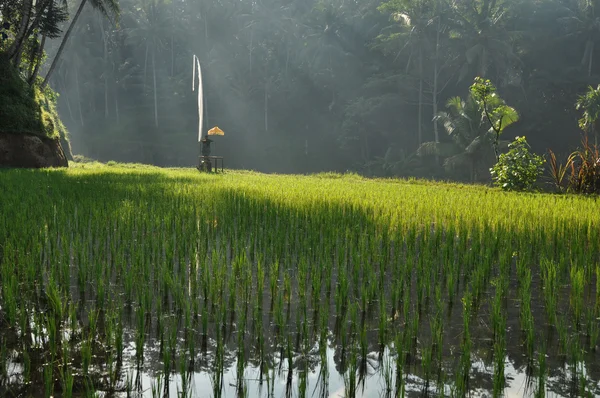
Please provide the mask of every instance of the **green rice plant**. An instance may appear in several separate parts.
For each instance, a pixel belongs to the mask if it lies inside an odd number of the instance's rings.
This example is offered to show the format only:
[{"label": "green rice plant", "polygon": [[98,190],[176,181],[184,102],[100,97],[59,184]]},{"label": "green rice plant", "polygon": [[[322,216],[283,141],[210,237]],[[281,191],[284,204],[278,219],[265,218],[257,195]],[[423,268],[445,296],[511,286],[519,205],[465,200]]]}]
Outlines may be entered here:
[{"label": "green rice plant", "polygon": [[82,341],[80,353],[82,362],[83,375],[86,376],[89,374],[89,367],[91,363],[92,353],[92,337],[87,337]]},{"label": "green rice plant", "polygon": [[386,305],[385,296],[381,295],[380,302],[379,309],[380,307],[379,316],[379,344],[382,353],[384,348],[387,343],[387,339],[388,321]]},{"label": "green rice plant", "polygon": [[344,391],[345,397],[350,398],[355,398],[357,390],[357,381],[358,365],[359,367],[357,354],[355,349],[352,349],[349,358],[348,370],[344,374]]},{"label": "green rice plant", "polygon": [[140,306],[136,310],[137,328],[135,334],[136,359],[137,363],[143,362],[144,347],[145,337],[145,323],[146,325],[145,316],[145,311],[144,307]]},{"label": "green rice plant", "polygon": [[301,398],[306,398],[306,395],[308,387],[308,373],[305,369],[299,372],[298,397]]},{"label": "green rice plant", "polygon": [[181,377],[181,390],[178,389],[178,396],[182,398],[191,397],[191,372],[188,371],[189,367],[188,366],[188,362],[186,358],[185,352],[181,352],[179,358],[179,373]]},{"label": "green rice plant", "polygon": [[546,364],[546,347],[543,343],[540,352],[539,350],[538,359],[538,379],[536,389],[534,395],[535,398],[544,398],[546,394],[547,365]]},{"label": "green rice plant", "polygon": [[53,363],[47,363],[43,365],[44,394],[45,398],[49,398],[53,396],[54,387],[53,370]]},{"label": "green rice plant", "polygon": [[[3,284],[2,289],[2,295],[3,311],[5,315],[6,321],[9,325],[13,327],[17,325],[17,312],[18,306],[17,301],[18,291],[17,284],[17,279],[15,275],[7,272],[3,272],[2,279]],[[2,270],[8,270],[8,267],[4,266]]]},{"label": "green rice plant", "polygon": [[599,309],[598,306],[589,306],[587,308],[586,315],[587,335],[589,343],[589,349],[592,351],[596,351],[598,342],[598,338],[600,334],[600,329],[598,313]]},{"label": "green rice plant", "polygon": [[555,324],[556,320],[557,288],[558,274],[558,265],[554,262],[543,258],[540,265],[541,269],[541,274],[545,303],[546,313],[551,324]]},{"label": "green rice plant", "polygon": [[584,292],[585,282],[584,269],[576,267],[572,267],[570,271],[571,284],[570,301],[570,305],[574,320],[577,327],[579,327],[581,322],[581,317],[583,308]]},{"label": "green rice plant", "polygon": [[74,376],[69,368],[61,368],[60,372],[60,376],[62,387],[62,396],[66,398],[70,398],[73,396]]},{"label": "green rice plant", "polygon": [[469,377],[471,365],[471,350],[472,344],[470,334],[470,320],[472,301],[472,296],[470,291],[466,291],[462,299],[463,307],[463,335],[461,341],[461,354],[459,360],[454,387],[454,396],[465,396],[469,388]]},{"label": "green rice plant", "polygon": [[271,264],[269,272],[269,283],[271,300],[271,304],[270,309],[273,310],[274,302],[276,300],[279,282],[280,270],[279,260],[275,259]]},{"label": "green rice plant", "polygon": [[425,388],[426,392],[429,388],[429,384],[431,379],[432,370],[433,350],[431,346],[432,345],[424,344],[421,349],[421,366],[423,370],[424,374],[425,384]]},{"label": "green rice plant", "polygon": [[161,398],[163,393],[163,382],[162,375],[159,374],[156,378],[156,379],[152,381],[151,386],[151,390],[152,398]]},{"label": "green rice plant", "polygon": [[392,359],[389,355],[385,355],[382,361],[383,365],[381,369],[383,382],[384,382],[384,387],[383,396],[386,398],[391,398],[394,388],[393,365]]}]

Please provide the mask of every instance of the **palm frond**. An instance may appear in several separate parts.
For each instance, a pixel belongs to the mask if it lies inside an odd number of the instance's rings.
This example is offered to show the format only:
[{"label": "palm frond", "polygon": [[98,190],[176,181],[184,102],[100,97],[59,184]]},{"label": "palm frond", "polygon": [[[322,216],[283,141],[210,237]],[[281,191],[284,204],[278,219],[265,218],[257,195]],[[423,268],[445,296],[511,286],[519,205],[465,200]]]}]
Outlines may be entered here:
[{"label": "palm frond", "polygon": [[466,153],[462,153],[455,155],[448,158],[444,161],[443,165],[447,172],[451,172],[455,170],[460,167],[471,166],[472,162],[472,159],[470,155]]},{"label": "palm frond", "polygon": [[434,156],[447,157],[456,155],[460,150],[454,143],[440,142],[435,142],[425,142],[418,148],[416,152],[418,156]]}]

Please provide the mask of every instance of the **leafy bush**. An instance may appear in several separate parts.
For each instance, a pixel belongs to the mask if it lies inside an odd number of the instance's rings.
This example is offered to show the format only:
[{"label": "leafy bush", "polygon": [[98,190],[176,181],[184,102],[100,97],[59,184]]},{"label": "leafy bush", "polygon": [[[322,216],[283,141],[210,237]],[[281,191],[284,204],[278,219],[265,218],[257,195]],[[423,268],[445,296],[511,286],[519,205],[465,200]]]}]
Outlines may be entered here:
[{"label": "leafy bush", "polygon": [[530,152],[528,143],[524,137],[516,137],[515,141],[509,144],[509,150],[506,154],[501,154],[497,163],[490,169],[494,183],[504,190],[513,191],[521,191],[530,190],[544,170],[542,165],[546,162],[542,157]]}]

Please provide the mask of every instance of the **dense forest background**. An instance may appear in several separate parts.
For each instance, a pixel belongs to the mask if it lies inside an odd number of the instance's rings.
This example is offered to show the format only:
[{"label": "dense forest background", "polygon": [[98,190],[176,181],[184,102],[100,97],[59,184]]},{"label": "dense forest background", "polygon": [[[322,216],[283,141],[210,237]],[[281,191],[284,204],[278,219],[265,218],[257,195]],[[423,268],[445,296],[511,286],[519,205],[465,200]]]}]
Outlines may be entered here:
[{"label": "dense forest background", "polygon": [[[535,151],[543,154],[549,147],[562,156],[575,149],[581,138],[575,101],[589,86],[599,83],[599,58],[594,44],[600,41],[600,17],[594,13],[600,2],[595,0],[315,0],[120,0],[120,17],[105,18],[94,6],[84,7],[49,83],[59,94],[59,111],[70,133],[73,152],[98,159],[150,163],[158,165],[191,166],[198,156],[196,93],[192,91],[192,55],[197,54],[203,69],[205,101],[204,131],[218,124],[226,136],[215,138],[213,154],[225,156],[225,167],[246,168],[269,172],[355,171],[366,174],[468,179],[471,175],[465,168],[444,169],[440,157],[417,150],[429,141],[451,142],[444,124],[434,118],[454,96],[466,97],[476,75],[492,80],[503,99],[520,113],[520,121],[505,130],[503,140],[524,134]],[[52,59],[61,41],[60,37],[45,42],[48,59]],[[80,3],[67,3],[71,17]],[[49,68],[46,61],[40,74]]]}]

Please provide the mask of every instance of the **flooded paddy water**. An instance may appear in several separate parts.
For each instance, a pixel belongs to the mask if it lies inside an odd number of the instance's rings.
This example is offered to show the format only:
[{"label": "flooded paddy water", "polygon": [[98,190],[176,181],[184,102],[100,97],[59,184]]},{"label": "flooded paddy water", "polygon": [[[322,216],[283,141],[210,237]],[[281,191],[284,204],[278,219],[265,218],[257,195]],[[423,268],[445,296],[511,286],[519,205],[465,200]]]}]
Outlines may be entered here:
[{"label": "flooded paddy water", "polygon": [[549,397],[594,396],[600,395],[600,359],[597,348],[600,323],[600,217],[595,199],[538,195],[510,195],[477,187],[369,181],[360,179],[247,175],[201,176],[185,171],[141,171],[119,169],[98,171],[38,172],[13,171],[0,174],[0,184],[7,194],[0,202],[0,397],[130,397],[327,397],[466,396]]}]

